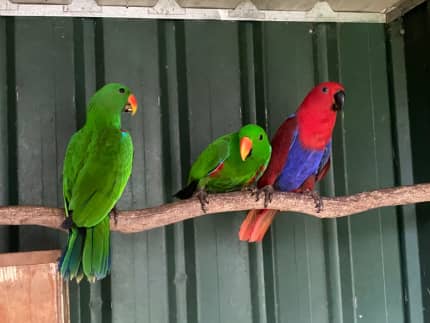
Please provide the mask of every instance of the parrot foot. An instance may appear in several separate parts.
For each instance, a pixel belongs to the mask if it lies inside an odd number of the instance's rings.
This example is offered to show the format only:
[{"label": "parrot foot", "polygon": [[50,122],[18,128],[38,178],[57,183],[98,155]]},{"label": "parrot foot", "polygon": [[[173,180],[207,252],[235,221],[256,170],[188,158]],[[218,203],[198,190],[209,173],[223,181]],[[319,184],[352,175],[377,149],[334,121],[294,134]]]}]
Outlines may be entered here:
[{"label": "parrot foot", "polygon": [[274,189],[272,185],[267,185],[262,188],[257,190],[250,195],[256,195],[256,201],[259,201],[260,199],[260,194],[264,193],[264,207],[267,208],[268,206],[272,201],[273,197]]},{"label": "parrot foot", "polygon": [[209,204],[208,193],[203,189],[199,189],[196,194],[196,195],[200,202],[201,206],[202,209],[205,214],[207,211],[207,205]]},{"label": "parrot foot", "polygon": [[113,209],[111,211],[109,215],[111,217],[113,217],[115,225],[116,226],[118,222],[118,216],[119,212],[116,205],[115,205]]},{"label": "parrot foot", "polygon": [[73,221],[71,216],[70,216],[66,218],[65,219],[61,225],[61,227],[67,230],[71,229],[73,225]]},{"label": "parrot foot", "polygon": [[311,190],[307,190],[303,193],[313,198],[315,204],[316,212],[319,213],[323,210],[324,206],[323,201],[319,193],[319,192]]}]

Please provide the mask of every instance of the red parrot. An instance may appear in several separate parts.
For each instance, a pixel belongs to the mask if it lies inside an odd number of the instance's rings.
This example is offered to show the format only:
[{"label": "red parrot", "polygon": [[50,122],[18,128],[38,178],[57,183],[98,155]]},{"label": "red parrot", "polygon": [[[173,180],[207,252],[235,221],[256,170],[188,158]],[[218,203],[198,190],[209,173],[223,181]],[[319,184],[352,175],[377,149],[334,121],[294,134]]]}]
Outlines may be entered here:
[{"label": "red parrot", "polygon": [[[289,116],[278,129],[272,140],[272,156],[266,171],[258,182],[257,200],[259,192],[265,192],[265,207],[267,207],[274,189],[286,192],[298,192],[311,194],[315,198],[317,210],[320,210],[322,206],[321,201],[317,193],[313,191],[316,183],[324,177],[330,166],[330,157],[332,134],[336,119],[337,112],[343,108],[345,95],[344,89],[341,84],[333,82],[325,82],[317,85],[310,91],[295,113]],[[240,240],[251,242],[258,242],[262,240],[274,218],[277,210],[269,209],[252,209],[248,214],[240,227],[239,236]]]}]

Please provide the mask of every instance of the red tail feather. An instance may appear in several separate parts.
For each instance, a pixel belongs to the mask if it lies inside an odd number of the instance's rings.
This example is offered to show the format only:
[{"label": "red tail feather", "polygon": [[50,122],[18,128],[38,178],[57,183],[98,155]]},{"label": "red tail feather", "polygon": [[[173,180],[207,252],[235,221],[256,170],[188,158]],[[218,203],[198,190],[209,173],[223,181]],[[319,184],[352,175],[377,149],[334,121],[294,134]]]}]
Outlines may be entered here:
[{"label": "red tail feather", "polygon": [[244,221],[242,223],[239,233],[239,239],[243,241],[254,242],[260,242],[263,238],[268,229],[273,221],[275,215],[277,210],[266,209],[260,210],[254,209],[250,210]]},{"label": "red tail feather", "polygon": [[248,213],[246,217],[243,221],[240,228],[239,233],[239,239],[242,241],[248,241],[252,233],[252,230],[255,224],[257,214],[259,210],[255,209],[251,209]]}]

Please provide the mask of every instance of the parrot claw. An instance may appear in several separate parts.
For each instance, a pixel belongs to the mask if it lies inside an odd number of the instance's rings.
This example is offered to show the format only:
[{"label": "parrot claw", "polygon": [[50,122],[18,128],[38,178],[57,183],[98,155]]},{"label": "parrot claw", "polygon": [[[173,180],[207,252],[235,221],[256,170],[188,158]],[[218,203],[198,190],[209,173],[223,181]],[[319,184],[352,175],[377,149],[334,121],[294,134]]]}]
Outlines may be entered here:
[{"label": "parrot claw", "polygon": [[264,207],[267,208],[268,206],[272,201],[273,197],[274,189],[272,185],[267,185],[260,189],[256,189],[256,191],[252,192],[251,196],[255,195],[256,197],[256,201],[259,201],[260,199],[260,194],[263,193],[264,193]]},{"label": "parrot claw", "polygon": [[201,206],[202,209],[205,214],[207,211],[207,204],[209,204],[208,193],[203,189],[199,189],[196,195],[200,202]]},{"label": "parrot claw", "polygon": [[115,225],[116,226],[118,222],[118,216],[119,212],[116,205],[115,205],[113,209],[112,209],[110,213],[110,217],[113,217]]},{"label": "parrot claw", "polygon": [[323,201],[320,195],[317,191],[310,190],[306,190],[305,193],[307,195],[313,198],[315,204],[316,212],[319,213],[323,210],[324,206]]},{"label": "parrot claw", "polygon": [[73,221],[71,216],[70,216],[66,218],[65,219],[61,225],[61,227],[67,230],[71,229],[73,225]]}]

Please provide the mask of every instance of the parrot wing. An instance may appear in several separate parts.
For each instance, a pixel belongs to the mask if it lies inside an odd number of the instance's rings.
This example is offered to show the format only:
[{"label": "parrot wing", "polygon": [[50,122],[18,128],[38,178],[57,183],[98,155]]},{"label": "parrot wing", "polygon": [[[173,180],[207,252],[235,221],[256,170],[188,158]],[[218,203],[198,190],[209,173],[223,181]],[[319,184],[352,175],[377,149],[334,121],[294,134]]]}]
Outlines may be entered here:
[{"label": "parrot wing", "polygon": [[292,142],[294,138],[294,133],[297,127],[297,122],[295,114],[293,114],[288,117],[278,129],[273,138],[271,142],[272,148],[272,152],[270,161],[268,166],[265,172],[258,182],[258,186],[259,188],[263,187],[267,185],[273,185],[276,181],[279,175],[280,175],[288,157],[289,152]]},{"label": "parrot wing", "polygon": [[221,170],[223,162],[227,159],[230,154],[230,148],[233,137],[233,134],[229,134],[219,138],[214,141],[199,155],[197,159],[194,163],[191,169],[189,178],[189,182],[201,179],[209,175],[213,175],[217,172]]},{"label": "parrot wing", "polygon": [[72,157],[69,151],[66,155],[65,170],[67,177],[65,183],[65,201],[68,211],[72,210],[72,218],[74,223],[79,227],[90,227],[94,226],[100,222],[106,217],[120,197],[131,173],[133,153],[133,146],[130,135],[126,132],[113,129],[108,129],[97,135],[92,134],[88,140],[83,132],[78,138],[72,140],[71,145],[72,152],[77,149],[81,151]]},{"label": "parrot wing", "polygon": [[84,130],[80,130],[73,135],[70,140],[67,148],[64,161],[63,172],[63,196],[64,200],[66,217],[68,217],[70,214],[69,204],[72,197],[72,193],[75,181],[80,171],[88,156],[87,151],[88,143],[87,136],[85,136]]},{"label": "parrot wing", "polygon": [[190,198],[199,185],[199,181],[209,176],[213,176],[223,168],[224,162],[230,154],[230,149],[233,134],[228,134],[217,139],[204,149],[193,164],[189,174],[187,185],[175,194],[173,195],[176,197],[182,199]]},{"label": "parrot wing", "polygon": [[325,150],[323,156],[321,160],[320,166],[317,175],[316,173],[316,177],[315,182],[322,180],[328,171],[330,167],[331,161],[330,155],[331,149],[331,139],[330,141],[325,148]]}]

